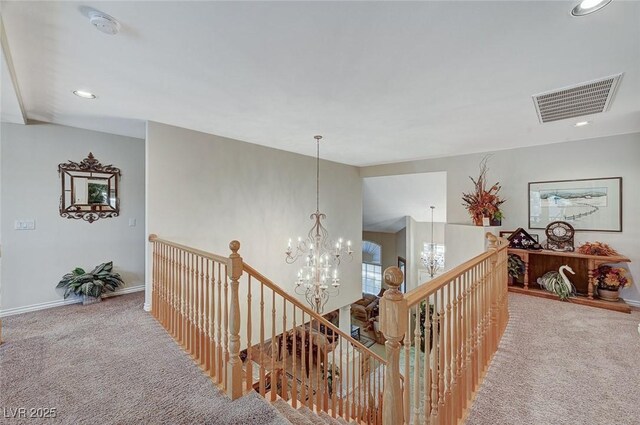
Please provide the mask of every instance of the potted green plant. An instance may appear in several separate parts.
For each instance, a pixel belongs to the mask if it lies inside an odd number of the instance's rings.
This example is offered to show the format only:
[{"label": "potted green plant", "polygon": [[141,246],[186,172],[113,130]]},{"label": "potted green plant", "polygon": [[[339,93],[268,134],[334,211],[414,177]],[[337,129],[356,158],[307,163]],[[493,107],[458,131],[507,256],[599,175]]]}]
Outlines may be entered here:
[{"label": "potted green plant", "polygon": [[113,262],[111,261],[97,266],[91,271],[87,273],[83,269],[78,267],[69,273],[65,274],[57,285],[57,288],[65,288],[64,295],[65,300],[71,293],[83,297],[83,304],[89,304],[101,301],[101,295],[108,291],[114,292],[117,287],[124,285],[124,282],[119,274],[113,272]]},{"label": "potted green plant", "polygon": [[626,270],[622,268],[616,268],[605,265],[600,266],[593,272],[594,278],[597,282],[598,294],[601,299],[609,301],[619,301],[619,289],[629,286],[630,282],[625,276]]},{"label": "potted green plant", "polygon": [[508,254],[508,284],[513,285],[516,280],[517,280],[519,276],[523,275],[525,271],[525,264],[523,260],[517,255],[513,254]]}]

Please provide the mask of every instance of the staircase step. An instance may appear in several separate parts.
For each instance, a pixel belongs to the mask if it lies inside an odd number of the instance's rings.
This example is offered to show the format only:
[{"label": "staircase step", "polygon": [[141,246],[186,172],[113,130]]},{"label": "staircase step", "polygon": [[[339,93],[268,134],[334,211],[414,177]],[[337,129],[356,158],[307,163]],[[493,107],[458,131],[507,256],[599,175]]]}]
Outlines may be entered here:
[{"label": "staircase step", "polygon": [[281,399],[278,399],[271,404],[292,424],[295,425],[315,425],[304,414],[298,411],[291,406],[285,401]]},{"label": "staircase step", "polygon": [[322,419],[322,418],[305,406],[303,406],[297,409],[302,414],[315,425],[326,425],[326,421]]},{"label": "staircase step", "polygon": [[324,420],[326,424],[333,425],[338,425],[339,423],[337,420],[337,419],[332,418],[330,415],[325,412],[320,412],[318,416]]}]

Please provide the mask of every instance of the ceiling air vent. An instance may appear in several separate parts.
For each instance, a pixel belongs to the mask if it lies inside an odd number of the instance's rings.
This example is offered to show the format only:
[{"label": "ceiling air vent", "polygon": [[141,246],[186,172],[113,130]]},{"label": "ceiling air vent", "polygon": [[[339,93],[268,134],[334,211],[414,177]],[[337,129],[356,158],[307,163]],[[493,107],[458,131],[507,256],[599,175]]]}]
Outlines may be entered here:
[{"label": "ceiling air vent", "polygon": [[599,113],[608,110],[622,75],[622,73],[609,77],[561,89],[534,95],[533,98],[537,114],[540,122],[543,123]]}]

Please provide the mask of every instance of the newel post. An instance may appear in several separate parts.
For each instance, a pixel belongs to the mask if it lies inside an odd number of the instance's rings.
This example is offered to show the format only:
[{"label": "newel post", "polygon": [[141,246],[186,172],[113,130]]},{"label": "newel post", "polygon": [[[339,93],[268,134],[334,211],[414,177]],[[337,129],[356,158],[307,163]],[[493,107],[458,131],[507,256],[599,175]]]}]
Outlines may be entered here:
[{"label": "newel post", "polygon": [[[407,330],[407,303],[403,295],[398,289],[403,280],[403,274],[398,267],[393,266],[384,270],[384,281],[388,288],[380,301],[380,325],[381,331],[386,339],[385,345],[387,362],[384,387],[382,420],[384,425],[404,424],[403,395],[400,380],[400,367],[399,362],[400,358],[401,342]],[[404,385],[409,385],[408,377],[406,377]]]},{"label": "newel post", "polygon": [[228,347],[229,355],[229,360],[227,366],[227,393],[230,398],[234,400],[242,396],[242,363],[239,356],[240,348],[240,312],[239,297],[238,293],[239,289],[239,280],[242,274],[243,268],[243,262],[242,258],[238,253],[241,244],[235,240],[230,242],[229,247],[233,253],[229,257],[227,264],[227,274],[231,281],[230,286],[231,292],[228,323],[229,329],[229,343]]}]

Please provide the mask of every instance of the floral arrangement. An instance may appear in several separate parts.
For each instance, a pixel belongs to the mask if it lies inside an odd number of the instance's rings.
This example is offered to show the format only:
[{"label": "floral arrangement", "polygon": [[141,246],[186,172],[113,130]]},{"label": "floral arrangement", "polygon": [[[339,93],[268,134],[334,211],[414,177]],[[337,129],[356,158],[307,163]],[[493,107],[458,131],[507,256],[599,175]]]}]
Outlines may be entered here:
[{"label": "floral arrangement", "polygon": [[615,291],[621,288],[628,286],[630,282],[625,276],[626,270],[622,268],[616,268],[604,265],[598,267],[594,272],[594,277],[597,282],[598,287],[604,289]]},{"label": "floral arrangement", "polygon": [[469,193],[463,193],[462,197],[463,205],[469,212],[476,225],[481,225],[484,217],[496,220],[500,220],[504,217],[499,207],[505,202],[498,194],[501,188],[498,181],[487,190],[487,179],[486,175],[488,171],[487,163],[488,157],[484,157],[480,164],[480,173],[477,179],[469,177],[474,184],[475,190]]},{"label": "floral arrangement", "polygon": [[578,253],[589,255],[608,256],[615,256],[620,255],[615,249],[611,248],[607,243],[597,242],[587,242],[580,246],[577,250]]}]

